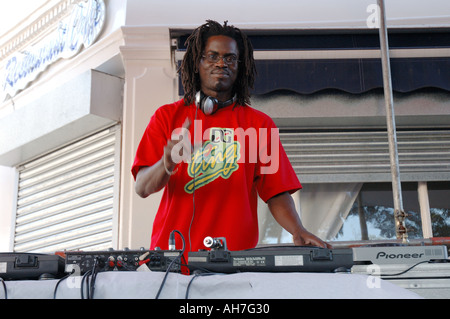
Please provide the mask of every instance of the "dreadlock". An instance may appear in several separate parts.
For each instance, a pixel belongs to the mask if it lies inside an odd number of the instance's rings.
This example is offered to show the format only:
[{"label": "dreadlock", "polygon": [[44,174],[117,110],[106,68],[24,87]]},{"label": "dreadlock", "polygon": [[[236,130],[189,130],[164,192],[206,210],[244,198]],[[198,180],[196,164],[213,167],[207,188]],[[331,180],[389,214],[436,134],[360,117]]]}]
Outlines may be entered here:
[{"label": "dreadlock", "polygon": [[232,38],[237,42],[239,53],[238,75],[233,88],[237,98],[237,103],[241,105],[250,105],[250,91],[253,87],[256,73],[256,69],[253,56],[253,47],[247,36],[238,29],[230,25],[225,21],[223,26],[217,22],[212,20],[207,20],[206,23],[197,28],[187,39],[185,43],[187,49],[180,68],[182,83],[184,90],[184,100],[187,105],[193,102],[196,92],[200,90],[200,77],[198,71],[198,66],[202,57],[203,51],[206,43],[209,37],[217,35],[224,35]]}]

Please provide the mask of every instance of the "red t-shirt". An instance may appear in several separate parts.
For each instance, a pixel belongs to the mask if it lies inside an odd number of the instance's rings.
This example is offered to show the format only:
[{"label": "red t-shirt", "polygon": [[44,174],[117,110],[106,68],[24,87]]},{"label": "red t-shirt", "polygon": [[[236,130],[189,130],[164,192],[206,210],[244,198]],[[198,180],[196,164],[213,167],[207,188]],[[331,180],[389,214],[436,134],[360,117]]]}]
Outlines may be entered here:
[{"label": "red t-shirt", "polygon": [[[292,193],[302,187],[279,141],[278,130],[270,117],[263,113],[248,106],[233,105],[220,109],[214,115],[206,115],[193,104],[185,105],[183,100],[162,106],[153,115],[138,147],[131,174],[135,177],[140,167],[152,165],[162,158],[164,147],[174,131],[178,133],[187,117],[191,120],[189,135],[192,145],[202,137],[202,146],[194,148],[190,161],[178,163],[175,174],[171,176],[163,191],[163,196],[153,226],[150,249],[157,247],[168,249],[169,234],[174,230],[180,231],[185,239],[187,251],[196,251],[204,248],[203,241],[205,237],[226,237],[228,250],[241,250],[255,247],[258,241],[257,195],[266,201],[275,195],[287,191]],[[180,236],[175,234],[177,249],[181,249]]]}]

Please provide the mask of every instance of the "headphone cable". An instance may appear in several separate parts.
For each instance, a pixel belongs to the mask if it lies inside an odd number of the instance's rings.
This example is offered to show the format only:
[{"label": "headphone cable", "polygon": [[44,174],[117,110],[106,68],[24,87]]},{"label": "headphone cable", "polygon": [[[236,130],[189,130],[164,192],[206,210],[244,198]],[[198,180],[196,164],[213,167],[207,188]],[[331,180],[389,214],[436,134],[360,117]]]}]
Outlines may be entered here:
[{"label": "headphone cable", "polygon": [[[189,248],[188,252],[192,250],[191,237],[191,230],[193,223],[195,215],[195,199],[196,179],[196,171],[194,168],[193,173],[193,183],[194,181],[193,190],[193,197],[192,195],[193,201],[193,207],[191,220],[188,231],[188,236]],[[198,108],[197,106],[196,108],[194,120],[194,140],[193,138],[194,146],[194,150],[195,152],[196,138],[196,124]],[[193,156],[191,156],[191,165],[194,165],[193,160]]]}]

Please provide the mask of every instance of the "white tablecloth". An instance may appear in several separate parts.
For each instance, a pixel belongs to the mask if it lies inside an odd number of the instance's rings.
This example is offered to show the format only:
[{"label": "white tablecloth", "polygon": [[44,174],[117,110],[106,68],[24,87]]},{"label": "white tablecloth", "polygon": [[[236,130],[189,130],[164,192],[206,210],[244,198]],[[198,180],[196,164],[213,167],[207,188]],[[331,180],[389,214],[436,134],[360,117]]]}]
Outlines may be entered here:
[{"label": "white tablecloth", "polygon": [[[381,279],[365,275],[345,273],[252,273],[218,274],[194,277],[170,272],[160,293],[159,299],[236,299],[380,299],[408,299],[421,297],[413,292]],[[104,272],[98,274],[95,284],[94,299],[154,299],[160,289],[165,273],[159,272]],[[58,280],[25,280],[21,281],[6,281],[8,299],[53,299],[56,285]],[[72,276],[60,282],[56,291],[56,299],[81,299],[81,276]],[[0,299],[4,297],[4,292],[0,285]]]}]

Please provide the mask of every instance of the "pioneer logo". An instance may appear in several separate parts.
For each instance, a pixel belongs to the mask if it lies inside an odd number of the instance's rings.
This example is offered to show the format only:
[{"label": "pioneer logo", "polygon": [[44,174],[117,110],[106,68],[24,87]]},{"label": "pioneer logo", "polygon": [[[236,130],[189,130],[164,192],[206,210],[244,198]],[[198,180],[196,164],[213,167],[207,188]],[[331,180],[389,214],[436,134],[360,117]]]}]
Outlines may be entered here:
[{"label": "pioneer logo", "polygon": [[424,254],[425,253],[387,253],[382,251],[377,253],[376,259],[415,259],[422,258]]}]

